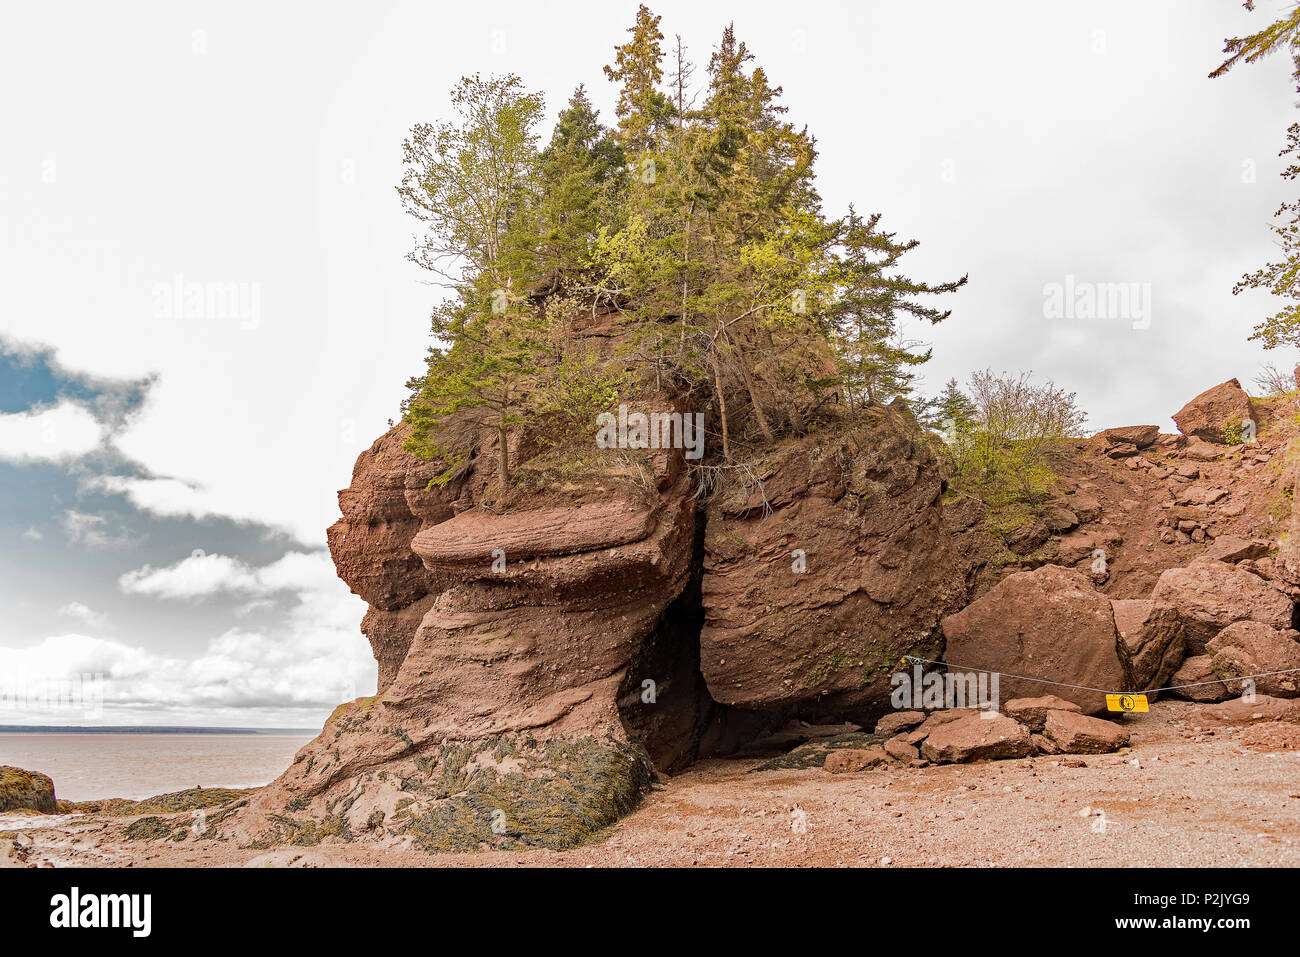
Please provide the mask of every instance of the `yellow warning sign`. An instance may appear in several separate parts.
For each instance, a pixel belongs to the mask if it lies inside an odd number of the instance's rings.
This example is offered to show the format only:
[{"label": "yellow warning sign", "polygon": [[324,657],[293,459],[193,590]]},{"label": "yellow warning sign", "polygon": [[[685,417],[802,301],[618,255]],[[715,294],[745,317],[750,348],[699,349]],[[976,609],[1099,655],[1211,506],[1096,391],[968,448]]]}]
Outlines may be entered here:
[{"label": "yellow warning sign", "polygon": [[1106,694],[1108,711],[1147,713],[1149,709],[1147,696],[1143,694]]}]

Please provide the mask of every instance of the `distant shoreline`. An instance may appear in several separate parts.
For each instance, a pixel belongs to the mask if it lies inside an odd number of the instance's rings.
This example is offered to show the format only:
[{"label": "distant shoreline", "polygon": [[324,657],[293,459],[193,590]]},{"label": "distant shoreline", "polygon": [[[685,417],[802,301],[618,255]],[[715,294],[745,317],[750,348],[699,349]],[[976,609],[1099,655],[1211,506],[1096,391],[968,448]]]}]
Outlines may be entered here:
[{"label": "distant shoreline", "polygon": [[318,728],[237,728],[215,727],[159,726],[38,726],[0,725],[0,734],[187,734],[230,734],[253,735],[278,734],[300,734],[315,735],[319,733]]}]

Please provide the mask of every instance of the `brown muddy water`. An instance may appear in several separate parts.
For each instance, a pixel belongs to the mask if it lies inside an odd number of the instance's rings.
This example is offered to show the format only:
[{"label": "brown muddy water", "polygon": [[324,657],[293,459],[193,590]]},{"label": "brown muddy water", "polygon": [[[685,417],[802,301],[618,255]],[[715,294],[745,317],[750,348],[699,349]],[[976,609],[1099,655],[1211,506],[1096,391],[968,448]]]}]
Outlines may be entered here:
[{"label": "brown muddy water", "polygon": [[270,782],[292,763],[295,753],[315,735],[308,733],[225,734],[145,733],[5,733],[0,733],[0,764],[38,771],[53,778],[57,798],[76,801],[116,797],[138,799],[198,786],[238,788],[260,786]]}]

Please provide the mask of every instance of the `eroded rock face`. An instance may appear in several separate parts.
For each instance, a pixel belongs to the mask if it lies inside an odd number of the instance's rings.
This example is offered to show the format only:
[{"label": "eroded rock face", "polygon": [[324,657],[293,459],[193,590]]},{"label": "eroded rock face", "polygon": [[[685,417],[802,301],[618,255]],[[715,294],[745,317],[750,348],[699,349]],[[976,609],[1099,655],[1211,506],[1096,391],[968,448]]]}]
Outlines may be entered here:
[{"label": "eroded rock face", "polygon": [[401,449],[410,429],[400,425],[392,429],[359,456],[354,467],[351,487],[338,493],[342,517],[327,530],[327,541],[339,575],[371,608],[362,623],[362,631],[370,641],[379,669],[379,690],[384,691],[396,675],[419,624],[432,601],[433,581],[409,545],[421,528],[452,517],[452,498],[459,488],[426,490],[439,470],[436,465],[421,460]]},{"label": "eroded rock face", "polygon": [[902,402],[893,404],[840,431],[783,443],[753,468],[763,490],[735,481],[711,505],[708,518],[703,585],[705,620],[701,635],[701,666],[714,700],[746,708],[801,703],[843,713],[881,713],[890,694],[889,675],[904,652],[938,657],[940,618],[959,604],[965,592],[943,516],[941,475],[937,456]]},{"label": "eroded rock face", "polygon": [[464,739],[541,729],[558,732],[618,727],[617,692],[625,671],[670,603],[684,589],[689,576],[695,527],[690,484],[684,479],[653,507],[625,499],[581,503],[562,511],[572,519],[564,523],[555,509],[540,509],[502,516],[469,512],[419,533],[411,544],[434,580],[446,586],[422,621],[390,696],[407,708],[412,701],[430,709],[428,718]]},{"label": "eroded rock face", "polygon": [[1196,437],[1212,443],[1225,443],[1225,428],[1240,429],[1244,420],[1251,419],[1252,413],[1250,400],[1238,381],[1234,378],[1205,391],[1193,399],[1172,417],[1181,432],[1190,437]]},{"label": "eroded rock face", "polygon": [[[947,639],[945,658],[952,668],[982,669],[1110,691],[1123,690],[1125,678],[1116,650],[1117,633],[1111,603],[1080,573],[1051,564],[1009,576],[972,604],[943,620],[943,631]],[[1003,677],[999,682],[1002,699],[1034,697],[1049,693],[1073,702],[1087,713],[1102,713],[1106,708],[1104,694]]]}]

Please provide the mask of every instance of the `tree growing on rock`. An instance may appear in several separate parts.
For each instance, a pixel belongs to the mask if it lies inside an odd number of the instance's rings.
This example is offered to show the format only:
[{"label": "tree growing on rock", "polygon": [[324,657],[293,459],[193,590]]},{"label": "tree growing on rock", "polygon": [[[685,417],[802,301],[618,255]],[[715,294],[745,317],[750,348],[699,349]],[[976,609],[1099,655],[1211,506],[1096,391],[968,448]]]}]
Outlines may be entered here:
[{"label": "tree growing on rock", "polygon": [[[543,150],[537,132],[545,106],[515,76],[463,79],[452,93],[453,121],[417,125],[404,145],[403,204],[425,227],[410,257],[453,291],[432,317],[435,343],[405,405],[412,452],[446,461],[452,475],[475,451],[478,431],[495,431],[502,489],[511,482],[508,440],[520,428],[554,449],[586,429],[581,417],[618,397],[672,397],[709,412],[711,437],[725,464],[768,448],[785,435],[802,435],[834,406],[851,413],[911,392],[914,371],[930,354],[902,336],[901,319],[942,322],[950,313],[923,303],[929,296],[956,291],[967,279],[930,285],[901,274],[898,261],[917,244],[880,229],[880,215],[827,215],[815,187],[816,140],[788,119],[781,93],[730,24],[724,29],[696,91],[689,88],[694,70],[679,39],[666,78],[659,17],[641,5],[626,42],[617,46],[604,74],[618,86],[616,127],[604,129],[582,86],[571,96]],[[617,316],[604,353],[575,346],[559,307]]]},{"label": "tree growing on rock", "polygon": [[928,428],[942,432],[950,443],[955,441],[957,435],[971,426],[976,417],[976,411],[973,401],[963,392],[956,378],[950,378],[941,392],[936,396],[918,403],[915,412],[919,421]]}]

